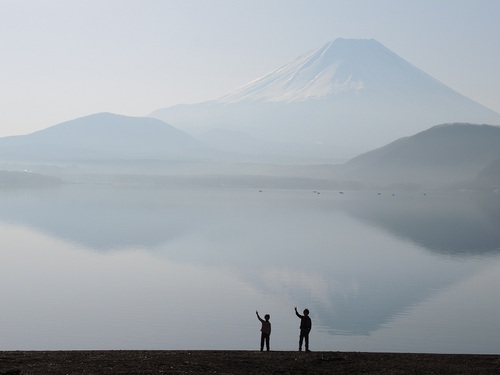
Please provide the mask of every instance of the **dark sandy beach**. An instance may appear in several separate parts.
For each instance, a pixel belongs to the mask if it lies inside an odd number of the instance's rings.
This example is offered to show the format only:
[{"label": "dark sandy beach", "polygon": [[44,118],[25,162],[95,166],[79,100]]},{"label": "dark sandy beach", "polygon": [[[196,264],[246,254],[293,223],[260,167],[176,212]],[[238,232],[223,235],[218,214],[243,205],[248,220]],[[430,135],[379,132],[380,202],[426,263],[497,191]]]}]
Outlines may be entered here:
[{"label": "dark sandy beach", "polygon": [[224,351],[203,351],[8,351],[0,352],[0,375],[29,374],[211,374],[500,374],[500,355],[465,355],[339,352],[292,352]]}]

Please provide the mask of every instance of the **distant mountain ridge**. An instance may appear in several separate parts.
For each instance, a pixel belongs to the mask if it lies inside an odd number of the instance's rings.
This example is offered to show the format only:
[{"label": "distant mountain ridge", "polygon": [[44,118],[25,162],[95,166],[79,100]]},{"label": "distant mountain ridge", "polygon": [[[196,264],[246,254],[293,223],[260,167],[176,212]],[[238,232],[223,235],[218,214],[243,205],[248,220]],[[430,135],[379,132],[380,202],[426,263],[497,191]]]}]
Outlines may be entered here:
[{"label": "distant mountain ridge", "polygon": [[[39,184],[44,181],[34,173],[22,172],[27,169],[48,176],[83,178],[87,181],[105,181],[97,176],[121,176],[107,179],[119,183],[147,183],[159,185],[257,187],[261,185],[292,188],[320,186],[324,188],[345,187],[381,187],[396,186],[409,188],[428,187],[464,187],[498,189],[500,182],[499,166],[500,156],[500,127],[496,126],[461,123],[438,125],[414,135],[401,138],[382,147],[362,154],[343,164],[307,164],[247,162],[239,153],[247,151],[235,149],[221,151],[210,148],[211,141],[221,136],[218,132],[208,133],[203,142],[188,135],[157,119],[124,116],[107,113],[100,113],[65,122],[34,133],[22,136],[0,138],[0,162],[11,167],[10,171],[18,170],[17,174],[9,172],[3,174],[5,184],[14,185],[19,181],[35,181]],[[233,139],[243,141],[250,147],[261,144],[242,133],[234,132]],[[270,149],[262,149],[263,154]]]},{"label": "distant mountain ridge", "polygon": [[26,135],[0,138],[0,157],[5,160],[67,160],[90,159],[173,159],[178,158],[187,159],[206,158],[215,153],[198,140],[156,118],[132,117],[108,113],[99,113],[72,120]]},{"label": "distant mountain ridge", "polygon": [[346,179],[352,179],[375,184],[389,184],[404,183],[428,185],[429,184],[442,186],[459,182],[474,180],[486,167],[492,167],[493,163],[500,159],[500,127],[496,126],[461,123],[438,125],[409,137],[402,138],[382,147],[360,155],[348,161],[343,167],[344,172],[341,176]]},{"label": "distant mountain ridge", "polygon": [[193,135],[198,135],[213,129],[221,129],[244,132],[256,139],[268,142],[279,142],[288,147],[288,153],[297,156],[325,158],[349,158],[386,144],[394,140],[426,129],[435,124],[462,122],[500,125],[500,115],[458,93],[404,60],[375,40],[351,39],[337,39],[312,52],[307,53],[230,93],[214,100],[192,105],[181,105],[155,110],[150,116],[161,119]]},{"label": "distant mountain ridge", "polygon": [[41,187],[56,186],[61,184],[63,182],[59,179],[51,176],[47,176],[35,173],[31,173],[30,171],[4,171],[0,170],[0,188],[4,188],[35,187]]}]

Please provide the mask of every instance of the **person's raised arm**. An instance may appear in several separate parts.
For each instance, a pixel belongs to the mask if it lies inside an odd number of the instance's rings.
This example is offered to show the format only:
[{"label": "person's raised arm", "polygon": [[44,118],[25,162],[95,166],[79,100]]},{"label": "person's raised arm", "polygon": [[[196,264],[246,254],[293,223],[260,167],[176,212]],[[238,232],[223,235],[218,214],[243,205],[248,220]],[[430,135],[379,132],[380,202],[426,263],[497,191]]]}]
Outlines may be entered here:
[{"label": "person's raised arm", "polygon": [[297,317],[302,318],[303,316],[298,313],[297,308],[298,307],[294,307],[295,313],[297,316]]},{"label": "person's raised arm", "polygon": [[256,314],[259,321],[263,322],[263,318],[262,320],[258,313],[258,311],[256,311]]}]

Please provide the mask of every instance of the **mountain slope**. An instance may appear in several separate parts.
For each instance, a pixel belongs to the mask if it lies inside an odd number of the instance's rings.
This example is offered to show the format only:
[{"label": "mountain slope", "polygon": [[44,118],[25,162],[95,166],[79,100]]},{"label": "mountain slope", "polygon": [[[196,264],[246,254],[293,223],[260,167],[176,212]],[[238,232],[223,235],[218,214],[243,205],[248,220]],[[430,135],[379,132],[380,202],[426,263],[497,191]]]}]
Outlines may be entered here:
[{"label": "mountain slope", "polygon": [[26,135],[0,138],[0,157],[4,160],[63,160],[86,159],[162,159],[182,157],[194,158],[210,156],[211,151],[196,139],[173,127],[159,120],[151,118],[131,117],[107,113],[100,113],[69,121]]},{"label": "mountain slope", "polygon": [[230,103],[248,100],[253,101],[259,100],[276,101],[298,101],[323,98],[334,95],[338,95],[351,92],[357,94],[377,90],[405,93],[419,93],[420,89],[430,88],[447,93],[455,93],[451,89],[405,61],[375,40],[354,40],[338,39],[333,42],[329,42],[320,48],[297,58],[275,70],[231,93],[216,101]]},{"label": "mountain slope", "polygon": [[[473,182],[473,185],[480,187],[497,190],[495,191],[500,192],[500,157],[487,166],[481,171],[479,173],[476,178]],[[496,214],[500,216],[500,211]]]},{"label": "mountain slope", "polygon": [[150,114],[192,134],[198,134],[217,128],[244,132],[258,139],[291,145],[289,153],[295,155],[348,158],[388,143],[395,139],[424,130],[435,124],[461,122],[500,124],[500,115],[454,91],[398,56],[375,40],[338,39],[292,61],[231,93],[212,101],[190,105],[181,105],[157,110]]},{"label": "mountain slope", "polygon": [[352,159],[344,165],[344,177],[379,184],[407,183],[439,185],[449,184],[474,178],[478,173],[496,160],[500,158],[500,127],[485,125],[463,124],[445,124],[436,126],[412,136],[400,139],[381,148],[366,153]]}]

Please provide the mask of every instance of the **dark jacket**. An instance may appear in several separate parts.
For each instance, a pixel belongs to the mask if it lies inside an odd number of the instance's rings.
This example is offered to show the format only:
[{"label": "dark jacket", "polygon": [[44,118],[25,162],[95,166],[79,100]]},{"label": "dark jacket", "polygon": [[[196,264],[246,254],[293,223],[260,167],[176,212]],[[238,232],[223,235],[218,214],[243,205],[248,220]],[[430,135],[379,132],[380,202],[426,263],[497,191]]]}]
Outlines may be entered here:
[{"label": "dark jacket", "polygon": [[311,318],[307,315],[302,315],[295,311],[296,315],[301,319],[300,328],[302,330],[306,330],[310,331],[312,326],[312,322]]},{"label": "dark jacket", "polygon": [[258,314],[257,313],[257,317],[262,324],[261,331],[263,333],[267,334],[271,334],[271,325],[270,321],[267,321],[263,319],[262,320]]}]

